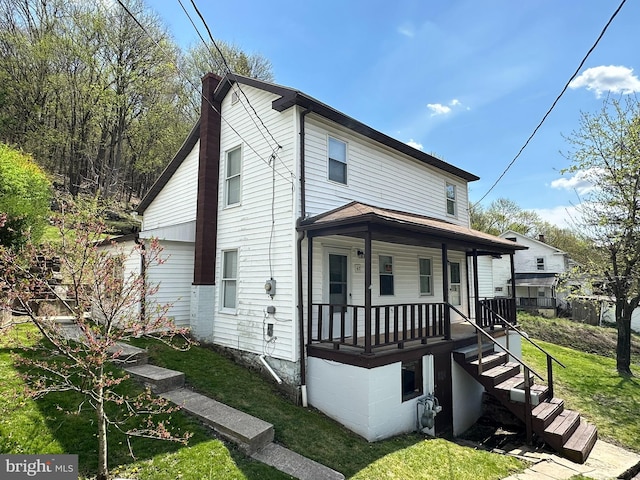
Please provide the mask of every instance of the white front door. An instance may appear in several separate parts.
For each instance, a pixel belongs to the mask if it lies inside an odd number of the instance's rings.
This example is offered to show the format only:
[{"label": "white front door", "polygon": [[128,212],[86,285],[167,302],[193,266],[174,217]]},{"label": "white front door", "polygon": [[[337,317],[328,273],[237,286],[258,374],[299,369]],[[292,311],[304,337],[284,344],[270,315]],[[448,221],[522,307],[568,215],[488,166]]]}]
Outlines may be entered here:
[{"label": "white front door", "polygon": [[[350,258],[348,250],[328,249],[325,256],[325,285],[324,289],[325,293],[325,302],[334,306],[333,315],[332,339],[340,338],[341,332],[341,324],[343,311],[345,316],[345,336],[350,336],[352,331],[349,308],[345,307],[350,303],[350,291],[349,278]],[[323,320],[322,335],[324,339],[329,337],[329,311],[327,307]],[[342,309],[343,305],[346,310]]]}]

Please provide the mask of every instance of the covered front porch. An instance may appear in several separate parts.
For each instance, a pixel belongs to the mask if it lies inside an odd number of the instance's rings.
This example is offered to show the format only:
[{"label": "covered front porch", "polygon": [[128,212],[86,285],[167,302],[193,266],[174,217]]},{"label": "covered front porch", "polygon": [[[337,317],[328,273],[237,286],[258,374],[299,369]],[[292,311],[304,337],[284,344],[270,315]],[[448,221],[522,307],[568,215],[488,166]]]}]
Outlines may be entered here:
[{"label": "covered front porch", "polygon": [[501,317],[515,324],[516,298],[489,298],[485,293],[494,290],[490,276],[492,255],[510,255],[512,272],[514,251],[522,247],[509,241],[441,220],[352,202],[340,208],[301,222],[299,229],[307,234],[306,346],[308,356],[331,357],[330,351],[343,362],[351,363],[347,358],[352,355],[354,364],[360,364],[359,356],[368,357],[430,346],[437,343],[476,336],[476,330],[469,321],[489,331],[502,324]]}]

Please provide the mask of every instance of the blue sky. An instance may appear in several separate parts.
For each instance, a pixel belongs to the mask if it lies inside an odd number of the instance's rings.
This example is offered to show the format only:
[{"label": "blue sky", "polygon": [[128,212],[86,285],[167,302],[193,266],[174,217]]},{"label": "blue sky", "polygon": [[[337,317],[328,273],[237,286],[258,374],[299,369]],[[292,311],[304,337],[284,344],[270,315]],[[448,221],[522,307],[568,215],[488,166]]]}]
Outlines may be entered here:
[{"label": "blue sky", "polygon": [[[261,54],[271,61],[276,82],[302,91],[379,130],[482,177],[469,185],[471,202],[478,201],[507,167],[558,95],[619,4],[621,0],[451,0],[398,0],[394,2],[375,0],[260,0],[219,1],[195,0],[215,38],[238,45],[247,52]],[[544,218],[565,227],[563,222],[579,199],[576,189],[581,180],[560,173],[570,162],[561,154],[570,148],[564,138],[577,128],[581,112],[597,113],[608,91],[617,96],[640,92],[640,25],[640,0],[628,0],[575,80],[525,151],[491,193],[481,202],[484,207],[500,196],[515,201],[521,208],[536,210]],[[177,0],[149,0],[149,5],[159,14],[177,41],[184,46],[200,41]],[[190,0],[181,0],[191,13]]]}]

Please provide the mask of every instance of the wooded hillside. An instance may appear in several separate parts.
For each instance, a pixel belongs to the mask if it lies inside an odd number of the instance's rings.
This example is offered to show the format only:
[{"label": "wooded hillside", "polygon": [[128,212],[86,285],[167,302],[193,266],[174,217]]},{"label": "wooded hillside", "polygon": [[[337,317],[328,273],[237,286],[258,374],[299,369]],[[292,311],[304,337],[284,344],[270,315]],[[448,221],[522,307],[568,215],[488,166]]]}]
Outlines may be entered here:
[{"label": "wooded hillside", "polygon": [[[184,52],[177,45],[157,15],[141,0],[123,1],[131,15],[116,2],[70,2],[66,0],[0,0],[0,140],[29,153],[74,196],[81,191],[126,202],[143,196],[178,149],[196,120],[199,112],[199,78],[207,71],[225,73],[212,56],[202,59],[203,45]],[[270,63],[257,55],[247,56],[239,48],[218,42],[222,51],[232,54],[230,65],[237,73],[271,79]]]}]

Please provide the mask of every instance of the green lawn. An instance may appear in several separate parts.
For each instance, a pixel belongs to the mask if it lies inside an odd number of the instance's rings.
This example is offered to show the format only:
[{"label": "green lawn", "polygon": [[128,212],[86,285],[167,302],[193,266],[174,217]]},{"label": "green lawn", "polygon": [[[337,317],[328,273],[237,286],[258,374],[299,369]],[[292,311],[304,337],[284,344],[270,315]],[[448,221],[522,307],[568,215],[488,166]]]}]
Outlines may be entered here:
[{"label": "green lawn", "polygon": [[[429,440],[415,434],[407,434],[385,441],[369,443],[316,411],[295,406],[280,394],[271,381],[238,366],[230,360],[207,348],[195,347],[187,352],[176,352],[155,344],[149,344],[153,362],[184,371],[190,384],[213,397],[274,424],[276,433],[276,440],[289,448],[335,469],[354,479],[440,479],[444,478],[486,480],[502,478],[523,468],[524,464],[513,458],[472,449],[441,439]],[[51,395],[36,401],[25,397],[19,369],[14,362],[14,356],[23,354],[14,346],[26,343],[25,337],[4,336],[0,340],[0,439],[0,453],[79,453],[82,478],[92,477],[96,470],[95,454],[97,443],[91,414],[87,411],[80,414],[68,413],[78,402],[78,398],[67,393]],[[109,456],[112,473],[136,479],[282,479],[290,477],[247,457],[233,447],[213,438],[210,432],[185,415],[175,413],[171,420],[173,426],[195,433],[187,447],[167,442],[133,439],[132,444],[136,459],[129,458],[126,439],[122,435],[112,432],[110,437]],[[127,383],[124,388],[135,389],[135,385]]]}]

